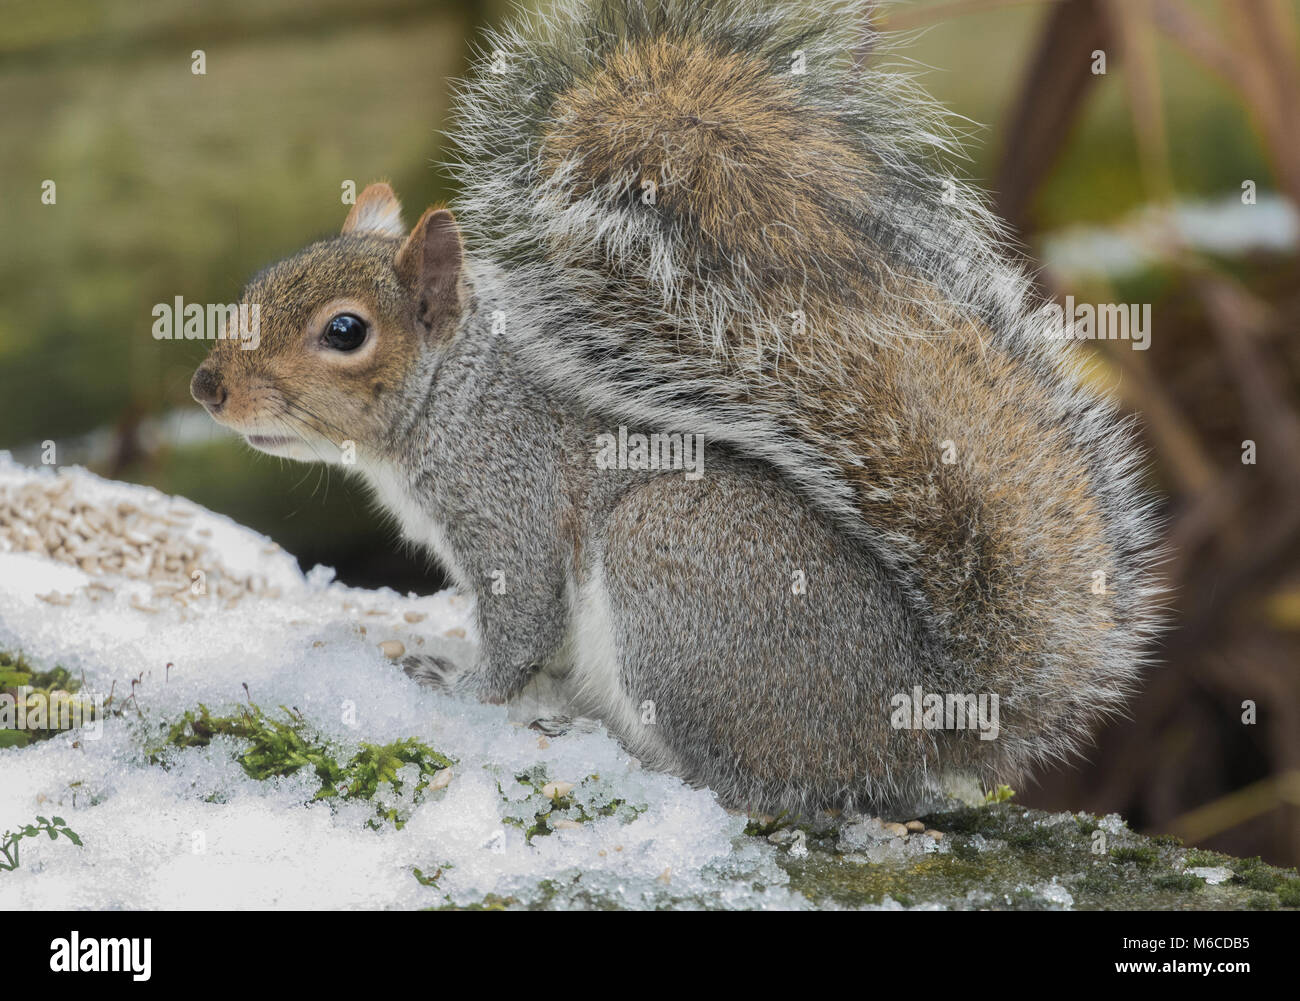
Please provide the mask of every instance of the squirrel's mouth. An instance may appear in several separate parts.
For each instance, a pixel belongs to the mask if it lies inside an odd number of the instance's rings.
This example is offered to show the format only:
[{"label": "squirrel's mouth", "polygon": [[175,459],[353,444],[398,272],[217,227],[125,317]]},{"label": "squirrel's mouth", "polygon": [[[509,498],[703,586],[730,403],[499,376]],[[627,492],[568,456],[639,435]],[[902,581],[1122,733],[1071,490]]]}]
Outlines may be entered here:
[{"label": "squirrel's mouth", "polygon": [[[335,461],[350,462],[351,442],[346,443],[347,449],[340,445],[334,445],[323,438],[317,441],[293,435],[264,434],[243,432],[244,441],[256,451],[279,458],[285,458],[302,462],[326,462]],[[334,454],[336,449],[341,460],[333,460],[329,457]]]},{"label": "squirrel's mouth", "polygon": [[279,452],[295,444],[295,440],[286,436],[254,435],[246,435],[245,440],[252,446],[260,451],[273,452]]}]

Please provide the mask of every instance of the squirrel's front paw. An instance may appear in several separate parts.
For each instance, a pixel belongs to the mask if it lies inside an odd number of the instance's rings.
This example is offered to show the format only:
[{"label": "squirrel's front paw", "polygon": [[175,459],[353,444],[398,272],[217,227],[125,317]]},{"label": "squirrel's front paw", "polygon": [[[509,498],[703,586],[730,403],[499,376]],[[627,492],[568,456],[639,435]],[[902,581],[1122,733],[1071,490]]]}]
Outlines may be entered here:
[{"label": "squirrel's front paw", "polygon": [[452,692],[455,680],[462,672],[457,666],[447,659],[431,655],[412,655],[403,658],[401,662],[404,672],[421,686],[435,691]]}]

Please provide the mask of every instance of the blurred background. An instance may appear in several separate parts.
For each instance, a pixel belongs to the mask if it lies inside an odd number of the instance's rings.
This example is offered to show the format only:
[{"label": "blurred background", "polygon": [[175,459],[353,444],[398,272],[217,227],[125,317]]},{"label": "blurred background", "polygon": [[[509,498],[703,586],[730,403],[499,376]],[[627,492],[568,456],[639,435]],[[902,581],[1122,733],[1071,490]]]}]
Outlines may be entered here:
[{"label": "blurred background", "polygon": [[[1091,379],[1142,419],[1154,489],[1167,512],[1172,625],[1130,716],[1103,729],[1088,756],[1016,790],[1027,805],[1123,814],[1135,828],[1290,866],[1300,862],[1300,244],[1300,81],[1296,42],[1300,0],[952,0],[862,7],[862,17],[917,36],[906,53],[926,88],[973,123],[967,169],[1014,227],[1047,295],[1084,302],[1152,304],[1150,349],[1124,341],[1090,342]],[[389,178],[414,219],[424,205],[453,195],[437,169],[449,91],[478,28],[507,14],[506,3],[426,0],[3,0],[0,4],[0,448],[37,464],[44,442],[57,442],[57,460],[184,495],[270,535],[309,567],[324,562],[349,584],[428,592],[444,586],[438,570],[405,553],[373,514],[365,491],[336,474],[260,456],[221,432],[189,399],[188,380],[207,345],[151,337],[155,303],[234,301],[251,272],[342,225],[344,183]],[[194,74],[194,50],[203,50],[206,73]]]}]

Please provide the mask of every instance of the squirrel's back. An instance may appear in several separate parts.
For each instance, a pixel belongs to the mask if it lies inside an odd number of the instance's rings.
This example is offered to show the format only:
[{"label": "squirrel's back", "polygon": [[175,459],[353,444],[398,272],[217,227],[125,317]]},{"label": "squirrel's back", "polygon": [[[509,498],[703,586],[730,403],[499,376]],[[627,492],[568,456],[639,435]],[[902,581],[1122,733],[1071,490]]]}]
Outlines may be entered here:
[{"label": "squirrel's back", "polygon": [[1073,749],[1099,715],[1116,710],[1132,686],[1156,621],[1150,563],[1155,518],[1139,487],[1140,457],[1130,426],[1078,380],[1078,355],[1068,340],[1047,337],[1029,279],[1011,260],[1001,228],[974,190],[950,175],[943,162],[960,152],[951,122],[898,67],[859,65],[860,54],[885,47],[852,3],[779,4],[760,0],[564,0],[491,36],[458,100],[458,215],[471,243],[511,271],[501,308],[519,351],[549,385],[612,419],[703,434],[776,468],[845,533],[871,549],[944,654],[926,683],[929,691],[991,691],[1001,698],[1002,738],[984,763],[1005,772]]}]

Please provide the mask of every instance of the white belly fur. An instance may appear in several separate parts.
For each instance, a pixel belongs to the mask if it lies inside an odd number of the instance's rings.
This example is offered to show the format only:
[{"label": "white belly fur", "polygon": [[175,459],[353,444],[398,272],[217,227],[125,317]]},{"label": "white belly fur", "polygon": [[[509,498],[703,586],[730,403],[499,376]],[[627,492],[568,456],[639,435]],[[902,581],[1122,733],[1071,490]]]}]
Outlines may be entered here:
[{"label": "white belly fur", "polygon": [[444,525],[430,516],[411,492],[409,477],[389,464],[366,464],[362,470],[378,500],[395,518],[406,538],[431,550],[462,593],[472,593],[471,583],[459,563],[448,541]]},{"label": "white belly fur", "polygon": [[622,685],[620,656],[615,637],[612,612],[602,562],[596,558],[586,579],[576,591],[569,633],[558,668],[563,674],[564,685],[574,713],[601,720],[614,735],[620,738],[630,752],[647,764],[659,768],[672,768],[672,757],[659,739],[654,725],[642,723],[641,704]]}]

